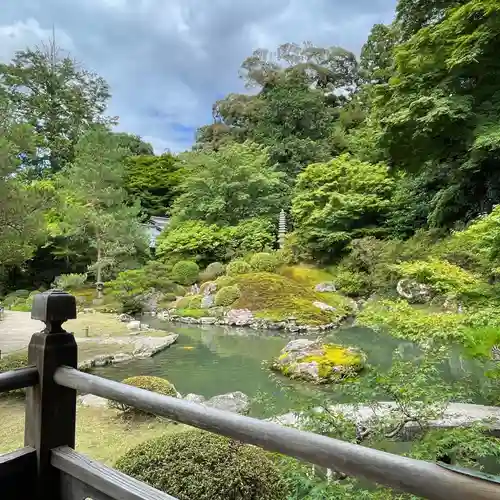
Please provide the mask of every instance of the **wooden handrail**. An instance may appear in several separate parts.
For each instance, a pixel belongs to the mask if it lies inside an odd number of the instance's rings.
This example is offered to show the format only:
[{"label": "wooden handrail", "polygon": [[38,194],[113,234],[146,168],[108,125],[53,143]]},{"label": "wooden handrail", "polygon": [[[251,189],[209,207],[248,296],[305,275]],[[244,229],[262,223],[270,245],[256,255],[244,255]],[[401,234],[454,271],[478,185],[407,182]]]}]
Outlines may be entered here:
[{"label": "wooden handrail", "polygon": [[0,373],[0,393],[30,387],[36,385],[38,382],[38,371],[36,367],[27,367]]},{"label": "wooden handrail", "polygon": [[285,427],[278,424],[214,409],[205,406],[166,396],[82,372],[70,367],[60,367],[54,373],[55,382],[64,387],[114,400],[145,411],[263,448],[267,450],[287,455],[327,468],[430,499],[466,498],[470,500],[483,500],[500,499],[500,485],[491,482],[466,476],[443,468],[435,464],[388,453],[316,434]]}]

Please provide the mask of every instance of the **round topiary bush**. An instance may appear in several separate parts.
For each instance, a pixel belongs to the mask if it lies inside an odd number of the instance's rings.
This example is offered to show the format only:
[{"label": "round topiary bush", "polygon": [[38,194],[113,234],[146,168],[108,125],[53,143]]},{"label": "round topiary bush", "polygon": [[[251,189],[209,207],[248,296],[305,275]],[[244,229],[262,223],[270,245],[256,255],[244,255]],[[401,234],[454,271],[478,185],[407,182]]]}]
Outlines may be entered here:
[{"label": "round topiary bush", "polygon": [[195,283],[198,278],[199,274],[199,266],[195,262],[189,261],[180,261],[173,266],[171,273],[171,277],[173,281],[181,285],[191,285]]},{"label": "round topiary bush", "polygon": [[227,286],[221,289],[216,293],[215,298],[215,306],[229,306],[235,302],[241,295],[240,289],[235,285]]},{"label": "round topiary bush", "polygon": [[208,281],[212,281],[220,276],[224,275],[225,271],[225,265],[219,262],[213,262],[207,266],[205,270],[200,273],[200,278],[203,282]]},{"label": "round topiary bush", "polygon": [[243,444],[215,434],[197,430],[167,435],[145,442],[132,449],[119,459],[115,465],[118,470],[150,485],[181,500],[234,500],[238,499],[255,500],[285,500],[287,496],[287,489],[278,467],[273,461],[269,454],[256,447]]},{"label": "round topiary bush", "polygon": [[[151,376],[134,376],[122,380],[122,383],[146,390],[158,393],[159,394],[173,397],[177,397],[177,392],[174,386],[167,380],[159,377]],[[138,414],[147,414],[147,413],[119,402],[109,401],[109,406],[112,408],[117,409],[123,412]]]},{"label": "round topiary bush", "polygon": [[250,260],[250,265],[253,271],[260,272],[275,272],[279,266],[279,262],[278,258],[275,254],[271,253],[266,253],[262,252],[253,255]]},{"label": "round topiary bush", "polygon": [[228,264],[227,268],[226,269],[226,273],[228,276],[232,276],[250,273],[252,270],[249,264],[246,262],[242,260],[235,260]]}]

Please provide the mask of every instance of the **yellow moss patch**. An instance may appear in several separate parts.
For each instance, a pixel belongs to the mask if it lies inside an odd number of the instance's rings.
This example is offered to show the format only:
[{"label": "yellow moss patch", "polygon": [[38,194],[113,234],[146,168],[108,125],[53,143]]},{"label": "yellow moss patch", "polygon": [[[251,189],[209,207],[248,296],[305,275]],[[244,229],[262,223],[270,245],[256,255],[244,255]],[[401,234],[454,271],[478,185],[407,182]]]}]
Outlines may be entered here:
[{"label": "yellow moss patch", "polygon": [[334,276],[325,270],[311,266],[303,265],[297,265],[295,266],[285,266],[280,269],[280,274],[300,284],[309,288],[314,288],[317,284],[334,281]]},{"label": "yellow moss patch", "polygon": [[303,362],[317,362],[320,377],[324,379],[338,378],[342,378],[352,373],[353,374],[363,369],[365,361],[364,356],[358,351],[338,345],[330,344],[326,344],[322,346],[323,354],[311,355],[307,356],[296,361]]},{"label": "yellow moss patch", "polygon": [[[296,318],[298,324],[311,325],[317,325],[335,322],[346,316],[350,311],[350,305],[348,299],[338,294],[332,293],[325,294],[316,292],[312,289],[284,276],[272,273],[262,272],[258,273],[251,273],[235,277],[235,281],[241,292],[241,297],[231,306],[236,309],[249,309],[259,318],[275,321],[283,321],[292,316]],[[324,302],[335,307],[335,311],[325,311],[314,305],[315,301]]]}]

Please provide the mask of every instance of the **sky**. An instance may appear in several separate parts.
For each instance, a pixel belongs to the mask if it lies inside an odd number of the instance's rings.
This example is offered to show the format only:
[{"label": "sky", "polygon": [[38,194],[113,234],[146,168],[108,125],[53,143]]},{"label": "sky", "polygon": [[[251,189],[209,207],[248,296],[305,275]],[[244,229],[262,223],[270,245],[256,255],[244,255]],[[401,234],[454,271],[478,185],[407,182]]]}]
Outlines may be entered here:
[{"label": "sky", "polygon": [[139,135],[153,146],[158,154],[166,150],[178,152],[191,147],[197,127],[212,122],[212,104],[229,93],[246,91],[238,73],[241,62],[257,48],[276,49],[281,43],[310,41],[319,46],[341,46],[358,54],[373,24],[392,22],[397,0],[1,0],[0,17],[0,61],[8,62],[16,50],[39,44],[50,37],[54,26],[57,43],[89,69],[106,79],[111,88],[112,96],[108,114],[119,117],[119,130]]}]

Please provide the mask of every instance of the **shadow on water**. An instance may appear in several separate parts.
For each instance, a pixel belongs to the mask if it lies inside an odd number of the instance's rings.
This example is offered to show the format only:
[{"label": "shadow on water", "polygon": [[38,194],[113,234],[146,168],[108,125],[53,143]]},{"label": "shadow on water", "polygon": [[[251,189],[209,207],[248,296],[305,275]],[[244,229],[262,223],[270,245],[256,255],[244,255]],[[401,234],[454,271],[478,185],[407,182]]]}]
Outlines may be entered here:
[{"label": "shadow on water", "polygon": [[[313,395],[324,394],[331,399],[346,402],[335,391],[335,386],[318,386],[289,380],[284,377],[270,377],[270,372],[263,362],[276,356],[287,343],[287,337],[273,336],[269,332],[227,327],[174,325],[154,319],[149,322],[152,328],[179,333],[177,344],[151,358],[96,369],[95,373],[115,380],[137,375],[150,375],[168,378],[182,394],[193,393],[200,394],[207,398],[220,394],[241,390],[252,399],[262,393],[272,396],[274,403],[271,413],[285,413],[291,409],[293,403],[280,391],[280,384],[293,388],[294,396],[300,399]],[[366,328],[350,327],[333,332],[325,337],[328,341],[360,347],[368,354],[368,363],[383,370],[389,369],[394,351],[399,348],[405,358],[409,360],[419,356],[420,350],[413,344]],[[464,375],[463,361],[458,353],[443,369],[443,379],[453,381]],[[262,417],[270,414],[260,403],[254,403],[250,415]]]}]

